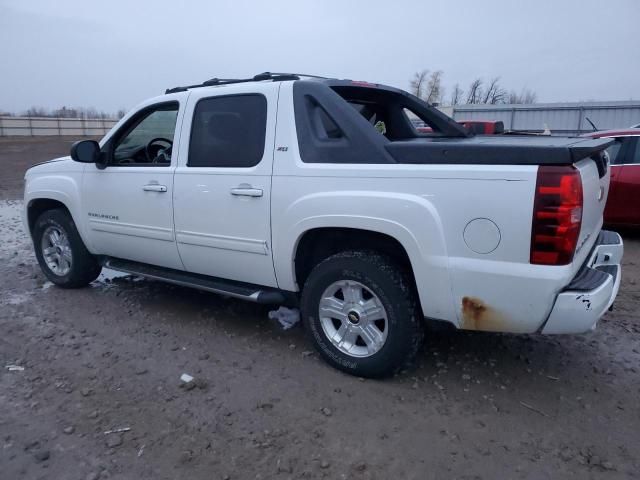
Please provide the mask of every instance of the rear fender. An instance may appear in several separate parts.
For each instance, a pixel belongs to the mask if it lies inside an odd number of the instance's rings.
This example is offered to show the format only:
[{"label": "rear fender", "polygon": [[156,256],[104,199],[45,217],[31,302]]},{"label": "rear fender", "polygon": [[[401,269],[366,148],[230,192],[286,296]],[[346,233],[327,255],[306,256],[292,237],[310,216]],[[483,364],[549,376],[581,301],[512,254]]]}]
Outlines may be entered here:
[{"label": "rear fender", "polygon": [[438,319],[455,319],[449,276],[448,258],[440,218],[435,208],[428,199],[420,196],[390,192],[348,191],[310,193],[292,203],[279,217],[273,228],[274,263],[279,287],[286,290],[297,291],[299,287],[296,282],[294,261],[297,247],[305,232],[319,228],[348,228],[385,234],[397,240],[407,252],[415,278],[422,308],[425,316]]}]

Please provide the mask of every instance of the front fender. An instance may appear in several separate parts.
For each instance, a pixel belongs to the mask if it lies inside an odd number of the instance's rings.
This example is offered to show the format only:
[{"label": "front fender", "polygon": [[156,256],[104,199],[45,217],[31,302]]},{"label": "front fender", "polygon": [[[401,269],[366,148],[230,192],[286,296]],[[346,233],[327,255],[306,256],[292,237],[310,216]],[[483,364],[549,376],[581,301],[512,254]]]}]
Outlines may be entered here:
[{"label": "front fender", "polygon": [[31,234],[28,222],[28,210],[34,201],[42,199],[54,200],[63,204],[70,213],[78,231],[84,243],[88,246],[88,243],[81,220],[80,197],[80,177],[75,178],[75,176],[51,174],[44,176],[38,176],[29,178],[25,186],[24,199],[23,221],[25,224],[25,229]]},{"label": "front fender", "polygon": [[449,276],[448,256],[440,218],[435,208],[427,197],[393,192],[367,191],[332,191],[314,193],[303,196],[294,201],[280,214],[274,215],[273,238],[275,271],[280,288],[295,291],[299,289],[296,283],[294,261],[297,247],[304,234],[310,230],[320,228],[350,228],[383,233],[395,239],[404,247],[411,263],[418,289],[421,305],[425,316],[440,319],[456,318],[452,298]]}]

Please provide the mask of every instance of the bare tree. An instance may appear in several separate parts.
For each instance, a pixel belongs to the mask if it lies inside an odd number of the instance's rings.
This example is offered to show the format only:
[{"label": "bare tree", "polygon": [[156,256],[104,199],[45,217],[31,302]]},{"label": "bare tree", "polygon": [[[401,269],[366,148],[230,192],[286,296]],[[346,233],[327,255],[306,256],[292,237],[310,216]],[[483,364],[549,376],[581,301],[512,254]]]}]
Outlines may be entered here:
[{"label": "bare tree", "polygon": [[52,112],[52,116],[56,117],[65,118],[76,118],[78,117],[78,113],[77,109],[73,108],[67,108],[66,106],[62,106],[64,107],[57,109]]},{"label": "bare tree", "polygon": [[[121,118],[124,114],[124,110],[119,111],[118,115],[103,111],[99,111],[94,107],[63,107],[51,110],[41,107],[36,107],[34,106],[22,113],[23,116],[32,117],[43,117],[66,118],[100,119],[106,119]],[[13,115],[13,113],[6,113],[6,115]]]},{"label": "bare tree", "polygon": [[99,118],[99,115],[97,110],[93,107],[90,107],[86,108],[82,108],[81,110],[81,114],[82,118],[91,119]]},{"label": "bare tree", "polygon": [[470,85],[467,93],[466,104],[474,104],[481,103],[483,90],[482,88],[483,82],[481,78],[476,78],[478,79],[473,80]]},{"label": "bare tree", "polygon": [[[490,79],[486,84],[482,77],[478,77],[472,81],[466,92],[460,87],[459,83],[455,84],[451,93],[450,100],[450,105],[469,104],[493,104],[516,103],[532,104],[537,102],[537,93],[524,87],[519,94],[516,90],[507,91],[500,83],[501,76],[497,76]],[[426,69],[415,73],[410,83],[410,89],[413,94],[431,104],[437,104],[443,102],[445,90],[442,84],[443,72],[439,70],[432,72]]]},{"label": "bare tree", "polygon": [[504,103],[507,98],[507,91],[501,87],[499,81],[501,77],[493,77],[490,81],[486,89],[483,93],[483,99],[481,103],[488,104],[493,104]]},{"label": "bare tree", "polygon": [[45,108],[41,107],[36,107],[34,106],[30,108],[24,113],[25,116],[30,117],[41,117],[48,116],[49,112]]},{"label": "bare tree", "polygon": [[423,71],[415,73],[413,78],[410,83],[411,93],[412,93],[419,98],[423,98],[424,90],[426,86],[429,70],[423,70]]},{"label": "bare tree", "polygon": [[436,103],[440,103],[444,93],[444,90],[441,84],[443,72],[439,70],[432,73],[428,80],[425,94],[424,98],[426,102],[432,104]]},{"label": "bare tree", "polygon": [[460,87],[458,83],[456,83],[453,88],[450,101],[452,106],[453,105],[457,105],[461,103],[464,92]]},{"label": "bare tree", "polygon": [[508,96],[508,103],[513,104],[532,104],[537,102],[537,95],[534,91],[527,89],[523,88],[519,94],[514,90],[511,91]]},{"label": "bare tree", "polygon": [[492,96],[494,91],[498,88],[499,88],[498,81],[499,81],[499,77],[493,77],[495,78],[491,79],[487,87],[482,93],[482,97],[479,103],[485,104],[489,103],[489,101]]}]

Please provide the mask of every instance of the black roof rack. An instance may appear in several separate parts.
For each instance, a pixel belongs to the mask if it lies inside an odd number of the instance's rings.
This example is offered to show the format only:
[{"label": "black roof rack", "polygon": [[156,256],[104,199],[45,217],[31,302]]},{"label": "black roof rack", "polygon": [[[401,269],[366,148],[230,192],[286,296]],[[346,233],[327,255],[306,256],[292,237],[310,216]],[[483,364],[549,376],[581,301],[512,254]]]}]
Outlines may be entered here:
[{"label": "black roof rack", "polygon": [[199,84],[185,86],[170,88],[165,91],[165,94],[169,94],[186,91],[193,88],[198,88],[212,86],[263,81],[267,80],[276,81],[281,81],[298,80],[302,77],[305,77],[321,79],[327,79],[324,77],[314,75],[290,73],[281,73],[263,72],[250,78],[242,79],[230,79],[214,78]]}]

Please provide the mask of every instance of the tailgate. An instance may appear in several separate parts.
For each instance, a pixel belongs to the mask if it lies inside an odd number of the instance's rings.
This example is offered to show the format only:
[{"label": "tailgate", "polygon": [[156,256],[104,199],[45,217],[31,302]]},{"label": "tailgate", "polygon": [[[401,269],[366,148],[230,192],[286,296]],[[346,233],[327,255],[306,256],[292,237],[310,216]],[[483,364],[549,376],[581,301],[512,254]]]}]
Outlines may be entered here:
[{"label": "tailgate", "polygon": [[608,163],[608,157],[604,151],[613,141],[609,139],[585,140],[569,147],[574,164],[579,171],[582,179],[583,197],[582,225],[576,248],[574,267],[577,271],[585,260],[596,240],[601,229],[603,220],[603,214],[608,194],[610,177],[610,169]]}]

